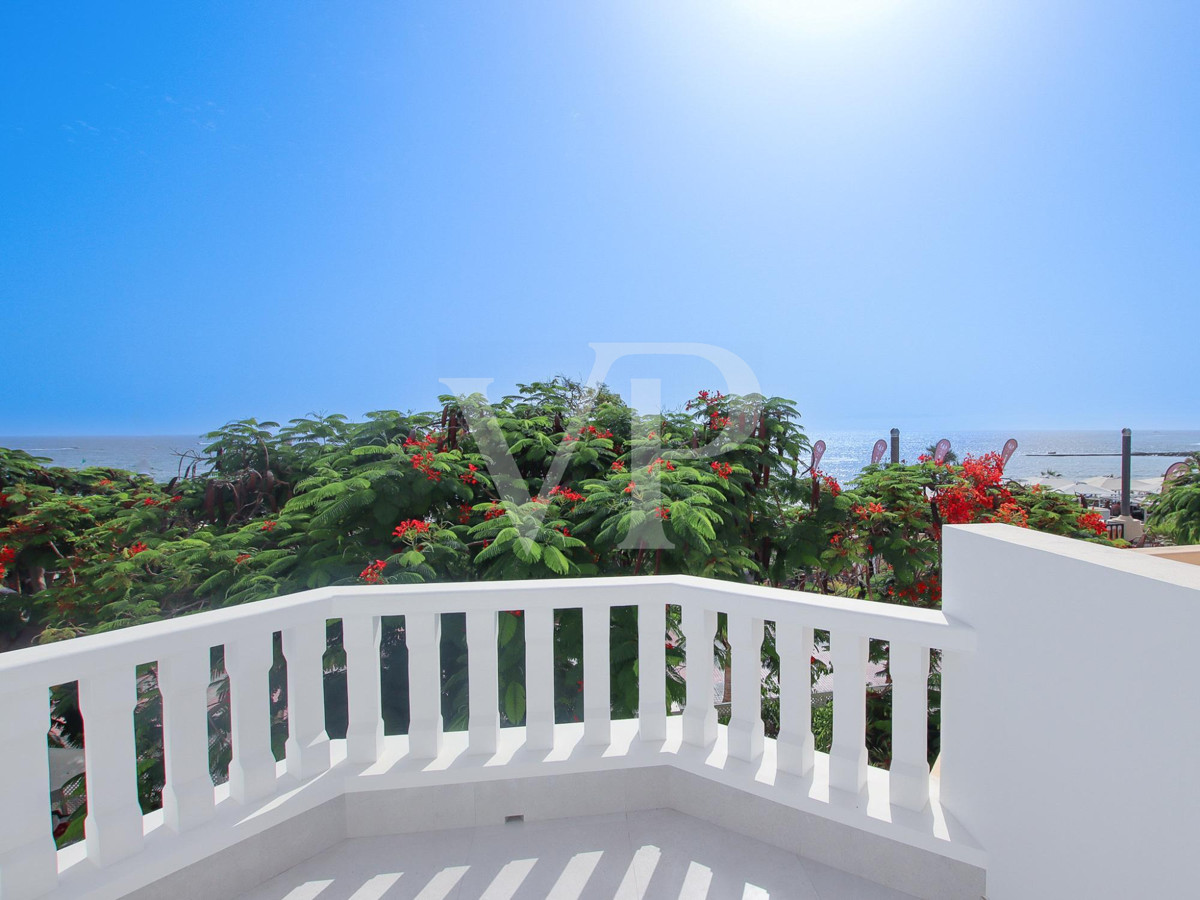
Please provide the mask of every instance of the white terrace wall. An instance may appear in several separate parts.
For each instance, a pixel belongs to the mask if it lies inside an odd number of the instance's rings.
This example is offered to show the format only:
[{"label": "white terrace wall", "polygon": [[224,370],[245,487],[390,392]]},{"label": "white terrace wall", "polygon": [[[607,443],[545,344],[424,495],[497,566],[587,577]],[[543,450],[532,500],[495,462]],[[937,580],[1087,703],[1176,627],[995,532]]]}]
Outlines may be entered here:
[{"label": "white terrace wall", "polygon": [[1192,864],[1200,834],[1200,772],[1194,756],[1200,751],[1200,709],[1195,692],[1200,626],[1200,568],[1006,526],[948,527],[945,537],[944,612],[951,621],[972,627],[978,638],[974,654],[948,653],[944,663],[942,802],[987,850],[987,900],[1033,900],[1037,898],[1200,897],[1200,879]]}]

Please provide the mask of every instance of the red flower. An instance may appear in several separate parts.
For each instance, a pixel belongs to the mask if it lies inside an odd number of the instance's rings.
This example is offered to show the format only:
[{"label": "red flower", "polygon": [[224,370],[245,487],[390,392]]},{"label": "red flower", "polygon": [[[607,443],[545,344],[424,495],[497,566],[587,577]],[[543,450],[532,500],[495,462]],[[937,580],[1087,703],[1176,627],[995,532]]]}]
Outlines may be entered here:
[{"label": "red flower", "polygon": [[17,552],[9,546],[0,547],[0,564],[6,564],[14,560]]},{"label": "red flower", "polygon": [[175,503],[179,502],[183,499],[181,495],[173,495],[170,500],[171,503]]},{"label": "red flower", "polygon": [[412,462],[413,468],[425,474],[427,480],[434,481],[440,481],[440,473],[432,467],[436,456],[436,452],[431,450],[425,453],[417,453],[412,458]]},{"label": "red flower", "polygon": [[428,523],[421,520],[413,519],[409,519],[401,522],[393,531],[393,536],[399,539],[404,537],[411,532],[415,538],[417,535],[429,533],[430,527]]},{"label": "red flower", "polygon": [[611,465],[611,470],[614,472],[621,472],[625,470],[625,463],[621,460],[618,459],[613,461]]},{"label": "red flower", "polygon": [[469,524],[472,508],[470,504],[462,504],[459,508],[460,511],[458,521],[462,524]]},{"label": "red flower", "polygon": [[669,519],[670,513],[669,508],[659,506],[654,509],[655,516],[661,519]]},{"label": "red flower", "polygon": [[131,557],[147,550],[149,548],[141,541],[135,543],[128,548],[128,553]]},{"label": "red flower", "polygon": [[251,558],[250,553],[241,553],[236,557],[235,562],[237,564],[243,563]]},{"label": "red flower", "polygon": [[710,468],[721,478],[727,481],[732,471],[732,465],[725,463],[720,463],[715,461],[710,464]]},{"label": "red flower", "polygon": [[158,505],[159,501],[151,497],[147,497],[142,501],[144,506],[150,507]]},{"label": "red flower", "polygon": [[635,482],[631,480],[626,487],[623,492],[623,493],[627,494],[631,494],[633,491],[635,486]]},{"label": "red flower", "polygon": [[270,532],[274,530],[278,522],[272,520],[268,520],[263,523],[260,530]]},{"label": "red flower", "polygon": [[382,573],[386,565],[386,561],[377,559],[366,567],[360,574],[359,578],[366,583],[371,584],[377,584],[383,581]]},{"label": "red flower", "polygon": [[484,514],[484,520],[486,521],[497,518],[505,514],[505,510],[500,505],[497,501],[493,501],[491,506]]}]

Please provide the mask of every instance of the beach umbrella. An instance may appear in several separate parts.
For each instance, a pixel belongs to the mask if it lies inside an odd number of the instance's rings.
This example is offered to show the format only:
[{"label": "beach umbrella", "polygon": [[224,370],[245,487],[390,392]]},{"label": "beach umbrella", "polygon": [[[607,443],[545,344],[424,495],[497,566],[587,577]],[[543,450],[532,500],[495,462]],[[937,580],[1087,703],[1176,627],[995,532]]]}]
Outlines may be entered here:
[{"label": "beach umbrella", "polygon": [[1030,486],[1038,484],[1055,491],[1065,491],[1069,492],[1077,483],[1075,479],[1061,476],[1040,476],[1038,477],[1025,479],[1021,482]]}]

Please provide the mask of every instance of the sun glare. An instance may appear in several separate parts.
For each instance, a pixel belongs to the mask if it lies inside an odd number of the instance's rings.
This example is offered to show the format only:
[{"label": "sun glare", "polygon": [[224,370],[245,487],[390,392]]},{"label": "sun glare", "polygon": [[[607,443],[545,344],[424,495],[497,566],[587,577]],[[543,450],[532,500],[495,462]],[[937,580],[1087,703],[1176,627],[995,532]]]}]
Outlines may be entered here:
[{"label": "sun glare", "polygon": [[809,33],[830,35],[849,32],[874,24],[899,6],[899,0],[749,0],[744,7],[763,20],[778,26],[798,29]]}]

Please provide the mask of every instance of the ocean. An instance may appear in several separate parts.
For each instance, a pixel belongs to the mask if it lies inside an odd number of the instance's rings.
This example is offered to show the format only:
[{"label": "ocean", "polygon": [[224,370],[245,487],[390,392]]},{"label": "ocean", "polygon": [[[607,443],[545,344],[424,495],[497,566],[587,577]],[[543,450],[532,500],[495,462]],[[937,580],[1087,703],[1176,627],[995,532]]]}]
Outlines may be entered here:
[{"label": "ocean", "polygon": [[[913,461],[931,445],[945,437],[959,456],[1000,450],[1010,437],[1018,440],[1018,447],[1005,472],[1012,478],[1032,478],[1048,471],[1073,479],[1120,475],[1120,432],[1116,429],[1109,431],[987,431],[901,432],[900,451],[902,459]],[[102,466],[132,470],[165,481],[177,475],[185,463],[182,455],[201,451],[208,441],[197,435],[162,435],[158,436],[0,436],[0,446],[23,449],[36,456],[49,457],[54,465],[70,467]],[[827,446],[820,468],[842,481],[848,481],[869,461],[874,442],[890,435],[859,430],[810,432],[810,441],[824,440]],[[1171,456],[1133,456],[1132,478],[1160,477],[1169,465],[1187,453],[1200,451],[1200,431],[1134,431],[1133,451],[1179,454]],[[1111,454],[1104,456],[1070,456],[1085,453]]]}]

